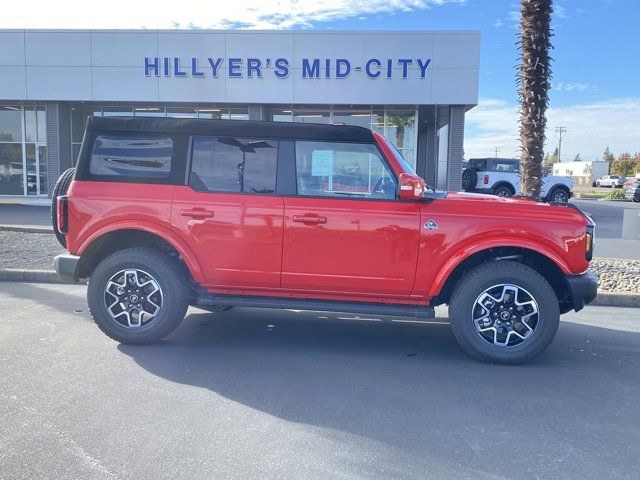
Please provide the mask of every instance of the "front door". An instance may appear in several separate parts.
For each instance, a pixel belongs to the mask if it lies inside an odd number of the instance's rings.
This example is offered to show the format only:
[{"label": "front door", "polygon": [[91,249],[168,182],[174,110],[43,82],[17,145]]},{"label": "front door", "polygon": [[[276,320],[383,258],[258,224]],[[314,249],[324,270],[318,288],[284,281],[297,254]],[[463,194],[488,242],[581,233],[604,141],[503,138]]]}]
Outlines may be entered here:
[{"label": "front door", "polygon": [[284,243],[282,263],[282,287],[287,289],[338,294],[352,294],[359,297],[408,297],[412,289],[415,275],[420,227],[420,214],[417,202],[396,200],[396,180],[375,145],[333,142],[296,141],[296,157],[297,196],[285,197],[284,228]]},{"label": "front door", "polygon": [[211,137],[194,137],[189,186],[176,187],[172,204],[172,227],[193,250],[204,272],[207,286],[241,290],[265,289],[278,288],[280,284],[283,224],[283,198],[275,193],[278,141],[255,139]]}]

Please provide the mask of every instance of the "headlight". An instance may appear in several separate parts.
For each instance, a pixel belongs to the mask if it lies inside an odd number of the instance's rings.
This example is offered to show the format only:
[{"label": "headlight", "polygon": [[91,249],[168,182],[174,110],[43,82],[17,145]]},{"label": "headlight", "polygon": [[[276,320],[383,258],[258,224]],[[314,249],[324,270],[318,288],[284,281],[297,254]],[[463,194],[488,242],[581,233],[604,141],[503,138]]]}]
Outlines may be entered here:
[{"label": "headlight", "polygon": [[595,225],[588,225],[586,232],[586,239],[585,256],[587,261],[591,261],[593,257],[594,241],[595,229]]}]

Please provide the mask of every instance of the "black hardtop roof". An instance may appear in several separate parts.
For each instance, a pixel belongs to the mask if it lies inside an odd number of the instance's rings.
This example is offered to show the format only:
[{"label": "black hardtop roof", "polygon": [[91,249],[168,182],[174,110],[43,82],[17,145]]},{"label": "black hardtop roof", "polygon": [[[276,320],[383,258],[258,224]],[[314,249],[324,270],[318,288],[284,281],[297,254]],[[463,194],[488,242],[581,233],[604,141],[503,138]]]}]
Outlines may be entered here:
[{"label": "black hardtop roof", "polygon": [[371,130],[357,126],[350,126],[304,123],[239,120],[185,119],[173,118],[137,117],[89,117],[87,124],[87,130],[98,131],[118,131],[141,132],[177,133],[193,135],[227,136],[251,138],[255,137],[262,138],[337,141],[368,143],[374,142]]}]

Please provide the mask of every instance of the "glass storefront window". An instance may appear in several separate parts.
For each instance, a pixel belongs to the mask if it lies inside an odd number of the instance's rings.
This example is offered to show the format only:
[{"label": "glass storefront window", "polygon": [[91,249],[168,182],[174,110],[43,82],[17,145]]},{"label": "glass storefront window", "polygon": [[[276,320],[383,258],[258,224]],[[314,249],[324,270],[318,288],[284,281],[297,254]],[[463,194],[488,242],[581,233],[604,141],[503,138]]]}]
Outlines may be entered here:
[{"label": "glass storefront window", "polygon": [[408,149],[412,149],[414,146],[415,134],[415,111],[398,111],[388,110],[386,113],[386,135],[399,150]]},{"label": "glass storefront window", "polygon": [[46,113],[45,108],[36,106],[37,107],[25,107],[24,111],[25,119],[25,142],[46,142]]},{"label": "glass storefront window", "polygon": [[295,109],[293,112],[293,122],[313,123],[331,124],[330,113],[329,109],[325,111],[321,110],[313,110]]},{"label": "glass storefront window", "polygon": [[230,108],[228,113],[222,116],[223,119],[238,120],[249,120],[249,112],[248,108]]},{"label": "glass storefront window", "polygon": [[124,106],[106,106],[102,108],[103,116],[133,116],[133,108]]},{"label": "glass storefront window", "polygon": [[272,121],[293,122],[293,113],[291,109],[276,109],[271,111],[270,116],[270,120]]},{"label": "glass storefront window", "polygon": [[41,144],[38,148],[39,157],[38,159],[39,165],[40,189],[39,193],[44,195],[48,193],[48,187],[47,183],[48,175],[47,177],[48,166],[47,147]]},{"label": "glass storefront window", "polygon": [[222,113],[220,108],[208,107],[198,108],[198,118],[215,119],[220,119]]},{"label": "glass storefront window", "polygon": [[0,195],[23,195],[24,192],[23,187],[23,166],[22,143],[0,143]]},{"label": "glass storefront window", "polygon": [[166,107],[166,116],[172,118],[197,118],[198,116],[196,108],[180,107]]},{"label": "glass storefront window", "polygon": [[134,116],[162,117],[166,116],[165,108],[156,106],[140,106],[134,108]]},{"label": "glass storefront window", "polygon": [[22,142],[21,107],[17,106],[0,106],[0,142]]},{"label": "glass storefront window", "polygon": [[372,115],[370,110],[352,110],[348,111],[334,111],[332,123],[336,125],[345,125],[360,126],[371,130],[371,119]]}]

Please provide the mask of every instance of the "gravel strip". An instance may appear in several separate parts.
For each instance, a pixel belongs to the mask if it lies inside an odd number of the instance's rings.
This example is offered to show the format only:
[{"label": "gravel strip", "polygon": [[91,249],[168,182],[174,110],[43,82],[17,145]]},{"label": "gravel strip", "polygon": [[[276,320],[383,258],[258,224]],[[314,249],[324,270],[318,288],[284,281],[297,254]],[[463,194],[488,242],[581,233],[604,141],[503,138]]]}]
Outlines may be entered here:
[{"label": "gravel strip", "polygon": [[15,269],[46,270],[51,271],[55,268],[53,260],[55,256],[66,251],[59,245],[54,234],[43,234],[18,232],[0,231],[0,269]]},{"label": "gravel strip", "polygon": [[[65,251],[58,243],[53,234],[41,234],[18,232],[0,231],[0,269],[53,270],[53,257]],[[640,260],[632,260],[597,258],[591,262],[591,270],[600,277],[599,291],[615,293],[629,293],[640,294]]]}]

